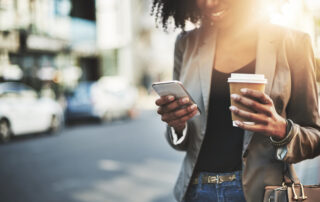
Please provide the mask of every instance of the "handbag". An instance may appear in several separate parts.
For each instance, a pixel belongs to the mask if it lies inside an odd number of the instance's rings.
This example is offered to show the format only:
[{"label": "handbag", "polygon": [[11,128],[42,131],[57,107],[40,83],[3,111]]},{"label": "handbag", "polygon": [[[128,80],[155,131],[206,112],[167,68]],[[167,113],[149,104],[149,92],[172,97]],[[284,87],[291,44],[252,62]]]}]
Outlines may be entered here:
[{"label": "handbag", "polygon": [[296,174],[292,165],[291,164],[287,166],[282,185],[280,186],[266,186],[265,189],[264,199],[263,202],[320,202],[320,185],[302,185],[299,180]]}]

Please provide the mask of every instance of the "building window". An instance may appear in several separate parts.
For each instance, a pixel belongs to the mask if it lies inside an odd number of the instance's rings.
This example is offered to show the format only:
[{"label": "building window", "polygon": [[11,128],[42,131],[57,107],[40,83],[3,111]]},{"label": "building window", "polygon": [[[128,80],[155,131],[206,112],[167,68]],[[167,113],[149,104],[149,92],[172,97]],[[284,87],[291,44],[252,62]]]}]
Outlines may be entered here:
[{"label": "building window", "polygon": [[72,6],[71,13],[71,17],[75,17],[84,19],[92,21],[96,21],[95,8],[95,0],[72,0]]}]

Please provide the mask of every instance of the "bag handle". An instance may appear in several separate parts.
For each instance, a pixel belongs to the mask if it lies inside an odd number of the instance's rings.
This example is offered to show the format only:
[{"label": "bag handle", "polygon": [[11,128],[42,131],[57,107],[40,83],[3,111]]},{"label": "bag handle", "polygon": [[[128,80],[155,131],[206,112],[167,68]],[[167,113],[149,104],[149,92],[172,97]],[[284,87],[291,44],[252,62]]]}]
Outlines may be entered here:
[{"label": "bag handle", "polygon": [[284,176],[284,180],[283,180],[285,184],[300,184],[300,181],[297,175],[293,166],[293,164],[286,164],[285,169]]},{"label": "bag handle", "polygon": [[[300,200],[305,200],[308,198],[305,194],[304,190],[304,186],[301,183],[297,175],[296,174],[295,170],[292,164],[287,164],[286,166],[286,170],[284,176],[284,183],[288,185],[291,185],[293,195],[293,199],[297,201]],[[301,195],[299,196],[298,196],[296,191],[296,187],[300,187],[301,192],[300,190]],[[289,190],[290,189],[286,190],[289,191]]]}]

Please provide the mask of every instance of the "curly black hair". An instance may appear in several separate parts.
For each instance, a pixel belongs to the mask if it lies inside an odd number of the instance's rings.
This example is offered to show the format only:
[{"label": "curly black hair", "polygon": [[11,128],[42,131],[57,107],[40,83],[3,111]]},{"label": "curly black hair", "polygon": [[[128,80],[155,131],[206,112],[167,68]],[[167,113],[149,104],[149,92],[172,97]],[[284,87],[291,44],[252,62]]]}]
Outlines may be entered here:
[{"label": "curly black hair", "polygon": [[193,23],[197,23],[201,20],[201,15],[195,0],[153,0],[151,12],[151,14],[155,16],[156,23],[158,24],[162,24],[162,26],[166,31],[171,18],[173,18],[175,28],[180,28],[184,30],[186,20],[187,20]]}]

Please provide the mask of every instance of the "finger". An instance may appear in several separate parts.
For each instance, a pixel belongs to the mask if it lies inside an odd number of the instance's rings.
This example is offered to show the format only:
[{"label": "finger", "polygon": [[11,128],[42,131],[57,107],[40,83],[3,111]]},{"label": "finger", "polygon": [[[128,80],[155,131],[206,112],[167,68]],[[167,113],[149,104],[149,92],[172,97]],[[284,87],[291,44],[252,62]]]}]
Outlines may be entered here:
[{"label": "finger", "polygon": [[197,114],[197,110],[193,110],[195,111],[191,112],[188,114],[180,118],[181,123],[182,122],[187,121],[192,118]]},{"label": "finger", "polygon": [[233,94],[231,95],[231,99],[232,99],[238,103],[239,103],[257,112],[267,114],[265,115],[270,116],[272,115],[272,111],[271,113],[269,106],[265,106],[265,105],[258,102],[249,98],[242,96],[241,96],[237,94]]},{"label": "finger", "polygon": [[171,95],[167,95],[169,96],[163,96],[156,100],[155,103],[157,106],[162,106],[167,104],[175,100],[175,97]]},{"label": "finger", "polygon": [[185,115],[194,111],[195,109],[197,112],[197,105],[195,104],[193,104],[189,106],[178,110],[173,112],[172,112],[174,116],[179,118]]},{"label": "finger", "polygon": [[229,109],[235,114],[245,119],[246,120],[257,123],[267,124],[268,122],[268,117],[265,116],[265,115],[253,113],[246,111],[240,109],[235,106],[230,106]]},{"label": "finger", "polygon": [[[160,109],[161,112],[159,113],[162,113],[162,111],[166,111],[162,114],[162,121],[168,122],[176,120],[188,114],[197,108],[196,105],[190,105],[192,106],[185,107],[177,110],[175,107],[170,113],[170,109]],[[179,104],[175,104],[178,102],[176,100],[173,104],[172,102],[172,107],[178,106],[179,107],[180,107]]]},{"label": "finger", "polygon": [[168,122],[168,125],[173,126],[182,124],[189,120],[197,114],[197,110],[195,110],[191,112],[182,117],[181,117],[178,119],[172,120]]},{"label": "finger", "polygon": [[184,97],[184,98],[177,99],[174,101],[164,106],[162,110],[166,113],[167,112],[171,112],[177,110],[177,108],[179,108],[185,105],[190,104],[190,101],[188,97]]},{"label": "finger", "polygon": [[236,122],[235,120],[235,124],[239,127],[245,130],[246,130],[254,132],[262,133],[266,133],[267,129],[267,126],[266,126],[262,124],[246,124],[243,122],[237,120]]},{"label": "finger", "polygon": [[246,88],[242,88],[241,90],[240,88],[241,93],[245,96],[252,98],[259,101],[260,102],[264,104],[272,104],[273,101],[272,100],[268,95],[260,91]]},{"label": "finger", "polygon": [[161,120],[168,123],[177,119],[172,113],[163,113],[161,117]]},{"label": "finger", "polygon": [[159,107],[157,111],[157,112],[159,115],[163,115],[164,113],[163,107]]},{"label": "finger", "polygon": [[[189,104],[190,102],[189,98],[187,97],[176,100],[169,104],[165,106],[162,106],[159,110],[158,108],[158,113],[162,115],[161,120],[168,123],[169,122],[177,119],[182,116],[184,116],[184,110],[187,110],[188,114],[189,113],[197,108],[197,107],[192,105],[188,107],[184,107],[185,106]],[[178,114],[176,115],[175,113],[177,110],[178,108]],[[182,109],[179,109],[181,107],[183,107]],[[181,110],[180,112],[179,110]]]},{"label": "finger", "polygon": [[184,124],[190,119],[198,113],[196,112],[192,112],[184,116],[179,119],[173,120],[168,122],[168,126],[169,125],[173,127],[179,126]]}]

